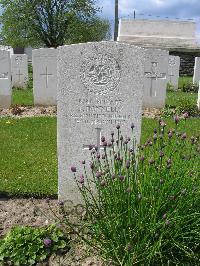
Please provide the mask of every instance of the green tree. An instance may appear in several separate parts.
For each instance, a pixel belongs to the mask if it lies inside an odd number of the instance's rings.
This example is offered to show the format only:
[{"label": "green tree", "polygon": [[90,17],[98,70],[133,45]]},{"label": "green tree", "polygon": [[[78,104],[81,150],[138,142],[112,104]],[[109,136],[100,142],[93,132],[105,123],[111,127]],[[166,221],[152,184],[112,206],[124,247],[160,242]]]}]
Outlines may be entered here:
[{"label": "green tree", "polygon": [[110,28],[109,21],[98,18],[97,14],[100,10],[95,5],[95,0],[8,0],[0,0],[0,4],[2,8],[1,23],[1,37],[2,43],[14,47],[22,47],[30,45],[34,46],[41,45],[48,47],[57,47],[64,44],[91,41],[99,41],[109,37]]}]

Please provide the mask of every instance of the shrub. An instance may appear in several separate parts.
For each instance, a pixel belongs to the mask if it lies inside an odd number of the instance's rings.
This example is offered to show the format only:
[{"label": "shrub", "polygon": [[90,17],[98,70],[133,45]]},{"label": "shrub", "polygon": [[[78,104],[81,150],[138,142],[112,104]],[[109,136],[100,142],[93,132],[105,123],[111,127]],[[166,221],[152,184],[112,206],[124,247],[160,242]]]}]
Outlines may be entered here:
[{"label": "shrub", "polygon": [[69,239],[65,236],[64,236],[63,232],[54,225],[43,228],[21,227],[19,226],[14,228],[8,233],[4,239],[0,241],[0,261],[9,262],[13,265],[25,266],[29,265],[34,265],[38,262],[42,262],[48,258],[50,254],[59,250],[64,250],[62,249],[69,250]]},{"label": "shrub", "polygon": [[111,140],[107,141],[102,136],[102,143],[104,147],[104,152],[100,154],[97,147],[91,146],[91,156],[90,171],[88,171],[84,160],[83,163],[83,173],[79,178],[76,173],[76,167],[71,168],[76,182],[84,201],[87,215],[87,220],[85,224],[90,236],[88,242],[101,250],[101,255],[107,259],[111,259],[118,265],[199,265],[200,261],[200,187],[199,164],[200,160],[198,138],[188,138],[186,134],[178,131],[179,117],[175,117],[175,129],[167,130],[164,121],[159,121],[159,128],[154,130],[153,136],[137,149],[135,143],[133,125],[132,126],[132,138],[122,137],[120,126],[117,127],[117,134],[111,133]]},{"label": "shrub", "polygon": [[183,92],[191,92],[198,93],[199,87],[200,86],[196,83],[192,84],[194,83],[191,82],[187,83],[183,84],[183,85],[181,89]]}]

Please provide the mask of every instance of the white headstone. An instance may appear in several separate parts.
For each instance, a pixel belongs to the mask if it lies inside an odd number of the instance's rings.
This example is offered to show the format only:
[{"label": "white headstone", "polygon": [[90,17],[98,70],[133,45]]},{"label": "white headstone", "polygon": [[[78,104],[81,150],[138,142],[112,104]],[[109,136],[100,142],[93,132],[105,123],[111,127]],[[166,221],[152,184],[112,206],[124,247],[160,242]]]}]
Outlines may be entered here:
[{"label": "white headstone", "polygon": [[198,96],[197,105],[199,111],[200,109],[200,81],[199,84]]},{"label": "white headstone", "polygon": [[11,97],[12,93],[11,86],[11,70],[10,57],[10,53],[7,51],[0,50],[0,108],[9,108],[11,104]]},{"label": "white headstone", "polygon": [[99,43],[90,43],[65,46],[59,48],[58,61],[58,144],[59,178],[59,199],[69,199],[75,202],[79,202],[80,197],[70,169],[73,164],[78,165],[81,160],[90,158],[90,153],[88,147],[91,143],[100,147],[100,136],[103,135],[106,139],[110,139],[110,132],[115,129],[117,124],[121,125],[122,132],[124,136],[131,136],[130,126],[133,121],[135,128],[137,142],[140,138],[142,105],[142,100],[144,77],[144,49],[127,44],[112,42],[101,42]]},{"label": "white headstone", "polygon": [[42,49],[33,50],[33,84],[34,104],[37,105],[56,105],[57,103],[57,50],[52,48],[40,48]]},{"label": "white headstone", "polygon": [[193,83],[197,83],[198,84],[200,80],[200,57],[195,57],[195,61],[194,72],[193,79]]},{"label": "white headstone", "polygon": [[25,88],[27,87],[28,77],[28,58],[26,54],[13,54],[11,57],[11,64],[12,82],[12,86],[21,88]]},{"label": "white headstone", "polygon": [[176,89],[178,89],[179,74],[180,64],[180,58],[181,57],[177,56],[170,55],[169,58],[168,75],[168,82]]},{"label": "white headstone", "polygon": [[143,107],[152,108],[160,108],[164,107],[165,103],[166,94],[167,80],[169,53],[169,52],[163,50],[153,49],[147,49],[146,51],[145,62],[145,70],[144,75],[145,79],[144,84],[144,88]]}]

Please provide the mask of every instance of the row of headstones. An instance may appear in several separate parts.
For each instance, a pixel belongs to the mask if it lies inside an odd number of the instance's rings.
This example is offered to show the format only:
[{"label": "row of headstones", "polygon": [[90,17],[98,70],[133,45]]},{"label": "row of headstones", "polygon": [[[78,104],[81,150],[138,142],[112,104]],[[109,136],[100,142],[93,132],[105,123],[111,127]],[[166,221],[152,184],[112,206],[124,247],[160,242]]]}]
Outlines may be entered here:
[{"label": "row of headstones", "polygon": [[10,56],[10,52],[4,50],[0,50],[0,108],[9,108],[11,104],[11,100],[12,88],[13,86],[22,88],[26,88],[28,80],[28,59],[27,55],[23,54],[14,54]]},{"label": "row of headstones", "polygon": [[[145,79],[144,86],[144,96],[143,107],[157,107],[159,108],[164,107],[165,102],[167,82],[171,83],[176,89],[178,86],[179,70],[180,62],[180,58],[176,56],[169,56],[168,52],[154,49],[146,50],[144,74]],[[58,50],[46,48],[33,50],[33,83],[34,105],[57,105],[57,74],[57,62]],[[11,61],[13,66],[12,69],[12,86],[23,87],[26,82],[28,71],[27,59],[26,55],[13,55]],[[10,99],[5,105],[9,107]],[[10,84],[8,79],[6,83]],[[9,62],[7,62],[8,67],[9,69]],[[8,94],[11,92],[9,88]],[[1,104],[0,107],[4,107]],[[0,92],[0,94],[5,95]]]},{"label": "row of headstones", "polygon": [[[146,54],[146,60],[144,72],[145,81],[144,86],[144,101],[143,103],[144,107],[163,107],[165,103],[166,92],[167,82],[171,83],[176,89],[178,86],[179,72],[180,62],[180,58],[176,56],[169,56],[168,52],[159,50],[151,50],[149,49]],[[34,97],[34,103],[37,105],[55,105],[57,100],[56,88],[57,72],[57,56],[58,50],[52,49],[41,49],[33,51],[33,75]],[[92,69],[91,74],[92,76],[92,71],[96,71]],[[107,74],[109,75],[109,71]]]}]

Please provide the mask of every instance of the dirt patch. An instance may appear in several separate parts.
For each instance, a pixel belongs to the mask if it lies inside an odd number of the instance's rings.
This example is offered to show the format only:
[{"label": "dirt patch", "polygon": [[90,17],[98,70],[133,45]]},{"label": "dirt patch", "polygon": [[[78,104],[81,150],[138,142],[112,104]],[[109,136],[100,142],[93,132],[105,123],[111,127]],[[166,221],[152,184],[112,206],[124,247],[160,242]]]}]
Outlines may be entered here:
[{"label": "dirt patch", "polygon": [[[58,200],[49,200],[49,204],[45,199],[0,199],[0,237],[3,237],[12,227],[17,225],[42,226],[47,225],[55,221],[52,211],[59,216],[58,205]],[[94,251],[79,240],[75,239],[72,243],[71,250],[66,254],[58,256],[59,255],[52,255],[48,263],[41,263],[36,266],[46,266],[44,265],[53,266],[105,266],[109,263],[104,263],[95,253]]]},{"label": "dirt patch", "polygon": [[[9,109],[0,109],[0,117],[8,117],[17,118],[32,117],[51,116],[56,116],[57,114],[57,110],[56,106],[46,106],[48,107],[42,106],[44,107],[38,106],[15,106]],[[160,116],[161,115],[161,111],[160,109],[152,108],[145,108],[143,111],[143,117],[150,118],[156,118]]]}]

